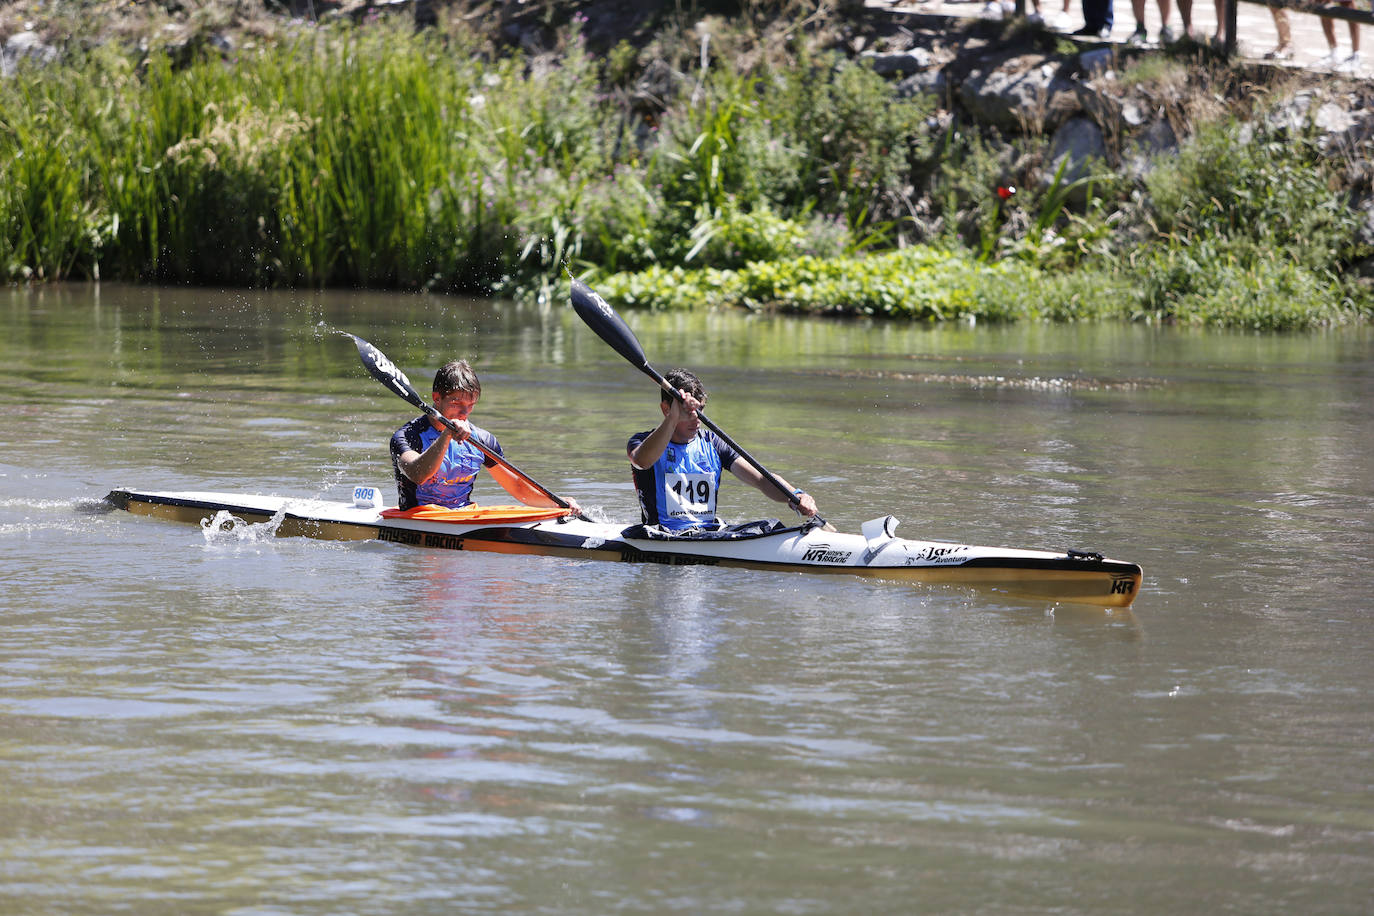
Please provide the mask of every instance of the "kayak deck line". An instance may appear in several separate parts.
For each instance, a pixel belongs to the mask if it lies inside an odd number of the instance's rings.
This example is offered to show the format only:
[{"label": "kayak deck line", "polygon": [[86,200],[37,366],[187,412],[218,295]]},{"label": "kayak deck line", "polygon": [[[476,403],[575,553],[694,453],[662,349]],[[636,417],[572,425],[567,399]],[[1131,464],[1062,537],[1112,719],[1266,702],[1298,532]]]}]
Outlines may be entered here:
[{"label": "kayak deck line", "polygon": [[[166,492],[115,489],[104,498],[107,504],[135,515],[203,525],[222,512],[251,525],[276,521],[276,535],[347,541],[375,540],[415,547],[671,565],[708,565],[778,571],[854,575],[881,580],[975,587],[1022,598],[1128,608],[1139,592],[1143,574],[1138,564],[1104,558],[1100,554],[1074,550],[1062,552],[986,547],[945,542],[909,540],[895,537],[896,519],[890,516],[865,523],[860,534],[832,532],[806,525],[726,538],[668,537],[657,531],[651,538],[642,525],[628,526],[570,517],[500,521],[432,521],[419,514],[404,518],[369,501],[348,502],[196,491]],[[515,507],[485,507],[486,511],[511,509]]]}]

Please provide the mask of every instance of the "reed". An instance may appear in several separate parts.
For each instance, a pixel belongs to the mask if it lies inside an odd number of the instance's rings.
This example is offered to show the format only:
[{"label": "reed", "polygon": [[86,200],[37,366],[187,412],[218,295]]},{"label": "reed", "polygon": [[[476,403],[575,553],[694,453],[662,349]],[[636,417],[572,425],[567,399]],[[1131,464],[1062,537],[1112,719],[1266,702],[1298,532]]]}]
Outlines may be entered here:
[{"label": "reed", "polygon": [[[558,228],[577,225],[576,173],[601,167],[595,112],[592,69],[561,68],[550,83],[531,80],[510,62],[476,65],[470,49],[431,37],[375,28],[309,34],[293,45],[263,49],[227,64],[206,58],[176,70],[167,57],[153,56],[142,67],[107,50],[64,65],[59,72],[28,72],[0,87],[1,263],[8,277],[106,277],[200,283],[346,285],[484,290],[531,258],[530,242],[559,237]],[[563,231],[560,250],[543,250],[544,260],[558,260],[574,244]]]}]

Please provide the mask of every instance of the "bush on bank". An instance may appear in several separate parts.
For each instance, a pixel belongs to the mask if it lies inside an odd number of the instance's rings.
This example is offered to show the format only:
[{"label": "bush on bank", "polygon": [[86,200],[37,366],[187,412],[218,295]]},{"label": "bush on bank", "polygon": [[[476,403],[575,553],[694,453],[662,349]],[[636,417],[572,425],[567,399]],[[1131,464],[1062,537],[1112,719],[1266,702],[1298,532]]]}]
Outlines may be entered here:
[{"label": "bush on bank", "polygon": [[[1309,138],[1225,122],[1214,125],[1137,187],[1114,175],[1074,188],[1055,183],[1003,203],[994,190],[1014,159],[1044,157],[1043,140],[1001,145],[976,132],[946,130],[925,98],[898,99],[871,69],[800,46],[743,67],[728,55],[714,57],[656,111],[642,112],[608,77],[628,65],[588,55],[573,24],[557,64],[484,55],[480,37],[454,27],[417,33],[385,26],[301,30],[293,41],[245,51],[230,62],[208,55],[176,67],[166,55],[132,56],[108,46],[51,67],[26,69],[0,84],[0,272],[12,279],[96,278],[237,285],[338,285],[438,289],[528,296],[555,293],[567,269],[588,277],[611,302],[657,309],[722,304],[924,320],[1142,318],[1270,329],[1306,327],[1369,318],[1370,298],[1343,269],[1354,257],[1354,217],[1331,180],[1333,167]],[[1071,189],[1088,201],[1071,208]]]}]

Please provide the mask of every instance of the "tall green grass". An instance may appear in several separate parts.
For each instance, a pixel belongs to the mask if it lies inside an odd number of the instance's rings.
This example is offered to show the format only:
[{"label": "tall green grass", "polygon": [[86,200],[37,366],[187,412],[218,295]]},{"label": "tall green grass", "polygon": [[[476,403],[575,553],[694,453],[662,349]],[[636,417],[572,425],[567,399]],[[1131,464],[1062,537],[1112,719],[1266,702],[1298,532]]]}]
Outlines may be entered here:
[{"label": "tall green grass", "polygon": [[8,277],[106,277],[204,283],[350,285],[486,289],[531,258],[530,238],[542,238],[556,221],[575,222],[576,199],[567,192],[581,172],[601,170],[598,118],[580,103],[596,98],[593,68],[565,66],[546,81],[529,79],[514,61],[477,66],[475,50],[453,39],[373,28],[306,34],[293,45],[260,49],[229,64],[209,57],[177,70],[164,55],[139,63],[106,49],[54,69],[28,71],[0,86],[0,266]]}]

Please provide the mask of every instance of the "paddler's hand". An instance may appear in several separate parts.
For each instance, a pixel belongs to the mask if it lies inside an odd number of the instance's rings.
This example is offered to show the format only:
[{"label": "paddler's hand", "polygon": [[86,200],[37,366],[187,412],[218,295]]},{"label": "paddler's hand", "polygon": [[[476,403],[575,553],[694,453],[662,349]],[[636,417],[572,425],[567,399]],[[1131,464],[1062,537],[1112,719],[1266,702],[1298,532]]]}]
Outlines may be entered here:
[{"label": "paddler's hand", "polygon": [[801,492],[800,494],[796,494],[798,502],[796,509],[802,516],[809,518],[815,516],[818,512],[818,507],[813,497],[809,493]]},{"label": "paddler's hand", "polygon": [[674,424],[679,423],[691,417],[695,417],[698,411],[704,409],[704,402],[700,401],[686,391],[678,389],[679,399],[675,399],[670,402],[669,416]]},{"label": "paddler's hand", "polygon": [[445,424],[443,428],[448,432],[453,441],[461,443],[470,437],[471,433],[471,428],[469,422],[465,419],[455,419],[448,422],[452,425]]},{"label": "paddler's hand", "polygon": [[574,515],[581,517],[585,517],[578,502],[573,497],[565,497],[564,500],[568,505]]}]

